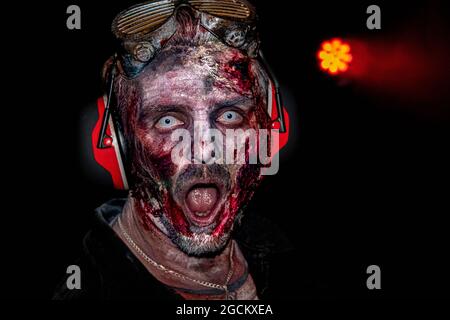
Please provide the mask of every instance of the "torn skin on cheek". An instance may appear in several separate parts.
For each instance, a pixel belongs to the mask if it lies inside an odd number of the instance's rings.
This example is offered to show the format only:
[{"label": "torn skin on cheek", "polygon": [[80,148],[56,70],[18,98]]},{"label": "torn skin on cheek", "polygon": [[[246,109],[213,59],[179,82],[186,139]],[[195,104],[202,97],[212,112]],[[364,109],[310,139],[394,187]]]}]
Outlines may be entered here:
[{"label": "torn skin on cheek", "polygon": [[157,209],[144,199],[140,200],[135,205],[135,209],[138,213],[141,219],[142,224],[144,229],[148,231],[152,229],[153,224],[154,224],[150,217],[152,216],[159,217],[163,214],[163,210],[165,211],[167,218],[177,231],[189,235],[188,225],[186,221],[183,217],[183,212],[169,197],[165,197],[161,204],[164,210]]},{"label": "torn skin on cheek", "polygon": [[160,175],[160,176],[165,178],[167,179],[175,175],[176,169],[175,164],[174,164],[171,156],[171,152],[164,153],[163,154],[161,150],[161,155],[156,157],[154,156],[151,157],[152,164],[157,171]]},{"label": "torn skin on cheek", "polygon": [[[162,150],[158,156],[149,155],[148,161],[144,162],[147,166],[151,166],[154,173],[154,179],[143,178],[136,185],[132,192],[133,197],[137,200],[135,208],[141,219],[142,224],[146,230],[150,230],[152,225],[154,224],[150,217],[159,217],[164,214],[171,224],[180,232],[184,234],[189,234],[188,225],[181,208],[177,205],[169,194],[170,186],[170,178],[176,173],[176,168],[171,158],[171,153],[163,153]],[[156,205],[149,199],[150,195],[157,201]]]},{"label": "torn skin on cheek", "polygon": [[240,210],[243,210],[252,197],[261,179],[259,166],[253,165],[244,165],[239,171],[236,179],[237,183],[235,188],[227,199],[228,206],[223,216],[221,224],[215,229],[213,235],[217,236],[224,233],[226,230],[230,230],[235,221],[236,216]]},{"label": "torn skin on cheek", "polygon": [[[163,209],[166,213],[166,216],[174,227],[178,231],[184,234],[190,234],[190,231],[188,229],[188,224],[185,218],[182,210],[169,194],[167,190],[171,188],[170,184],[167,182],[166,189],[163,195],[161,202]],[[167,153],[163,155],[152,159],[152,163],[155,168],[161,176],[165,178],[164,181],[170,181],[170,177],[174,176],[176,172],[176,168],[173,162],[171,157],[171,153]]]},{"label": "torn skin on cheek", "polygon": [[192,235],[191,231],[189,229],[186,219],[182,210],[172,199],[168,199],[168,210],[168,217],[170,221],[176,230],[181,233],[185,235]]}]

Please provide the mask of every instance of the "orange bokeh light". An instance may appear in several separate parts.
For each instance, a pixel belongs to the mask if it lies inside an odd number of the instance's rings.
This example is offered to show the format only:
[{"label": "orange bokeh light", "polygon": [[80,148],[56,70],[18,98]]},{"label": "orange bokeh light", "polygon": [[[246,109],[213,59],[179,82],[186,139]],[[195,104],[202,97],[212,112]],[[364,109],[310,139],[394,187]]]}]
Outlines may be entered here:
[{"label": "orange bokeh light", "polygon": [[320,68],[332,75],[335,75],[341,72],[344,72],[348,70],[349,64],[352,60],[351,49],[348,43],[344,43],[341,39],[333,39],[328,41],[324,41],[321,46],[321,48],[318,53],[318,57],[320,62]]}]

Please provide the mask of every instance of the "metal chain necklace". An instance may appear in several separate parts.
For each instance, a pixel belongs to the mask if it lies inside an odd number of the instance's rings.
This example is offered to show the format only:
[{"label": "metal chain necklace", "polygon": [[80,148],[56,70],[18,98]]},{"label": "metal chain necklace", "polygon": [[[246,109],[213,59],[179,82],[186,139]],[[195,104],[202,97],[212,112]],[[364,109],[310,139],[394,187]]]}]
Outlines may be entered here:
[{"label": "metal chain necklace", "polygon": [[234,265],[233,258],[234,245],[233,242],[231,243],[230,254],[229,261],[230,259],[230,269],[227,275],[226,281],[223,285],[201,280],[194,279],[188,276],[182,274],[176,271],[172,270],[161,264],[156,262],[143,252],[143,251],[134,241],[131,237],[125,230],[122,225],[121,221],[121,217],[118,218],[118,225],[121,232],[127,241],[136,252],[147,262],[154,267],[168,274],[197,284],[208,288],[212,288],[222,290],[224,291],[226,300],[233,299],[228,290],[228,284],[233,274]]}]

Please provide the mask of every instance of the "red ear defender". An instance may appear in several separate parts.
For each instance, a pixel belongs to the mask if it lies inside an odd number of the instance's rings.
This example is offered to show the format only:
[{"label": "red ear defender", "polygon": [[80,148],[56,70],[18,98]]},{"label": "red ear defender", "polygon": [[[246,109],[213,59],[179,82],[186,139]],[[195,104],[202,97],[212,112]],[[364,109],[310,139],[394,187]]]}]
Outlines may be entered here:
[{"label": "red ear defender", "polygon": [[128,188],[128,184],[122,159],[118,143],[118,140],[114,125],[111,117],[108,117],[108,121],[105,133],[102,139],[102,147],[99,147],[98,143],[105,112],[105,105],[108,101],[106,95],[97,100],[97,105],[99,117],[92,132],[92,144],[94,157],[97,163],[101,165],[104,169],[108,171],[111,176],[113,182],[114,188],[118,189],[127,190]]},{"label": "red ear defender", "polygon": [[272,125],[272,130],[278,130],[278,148],[273,151],[271,156],[272,160],[279,152],[288,142],[290,125],[289,120],[289,116],[287,111],[284,107],[282,102],[280,89],[278,81],[270,67],[267,62],[262,52],[260,50],[259,55],[259,60],[262,65],[269,76],[267,104],[268,106],[268,114],[271,115]]},{"label": "red ear defender", "polygon": [[284,147],[288,143],[290,125],[289,120],[289,116],[287,111],[283,106],[277,104],[281,103],[280,98],[276,96],[280,94],[276,92],[276,87],[270,80],[268,91],[268,113],[271,114],[272,124],[272,129],[276,129],[279,130],[279,142],[278,149],[272,156],[272,157]]}]

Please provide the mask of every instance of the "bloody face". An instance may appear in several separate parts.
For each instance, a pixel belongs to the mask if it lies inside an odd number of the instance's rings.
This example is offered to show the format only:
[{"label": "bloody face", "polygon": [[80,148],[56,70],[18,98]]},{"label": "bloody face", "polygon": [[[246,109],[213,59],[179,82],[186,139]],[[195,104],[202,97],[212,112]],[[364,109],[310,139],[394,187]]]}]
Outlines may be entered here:
[{"label": "bloody face", "polygon": [[193,136],[196,129],[213,128],[225,134],[227,129],[268,129],[269,121],[266,111],[266,93],[259,83],[256,63],[236,50],[217,43],[196,46],[178,45],[160,53],[135,80],[120,80],[116,89],[122,102],[122,120],[129,149],[132,184],[131,194],[141,221],[146,229],[157,228],[166,234],[181,250],[190,255],[202,255],[218,252],[225,246],[230,237],[234,222],[250,199],[261,180],[260,166],[256,164],[209,164],[189,162],[175,164],[170,155],[179,141],[173,141],[171,134],[182,127]]}]

